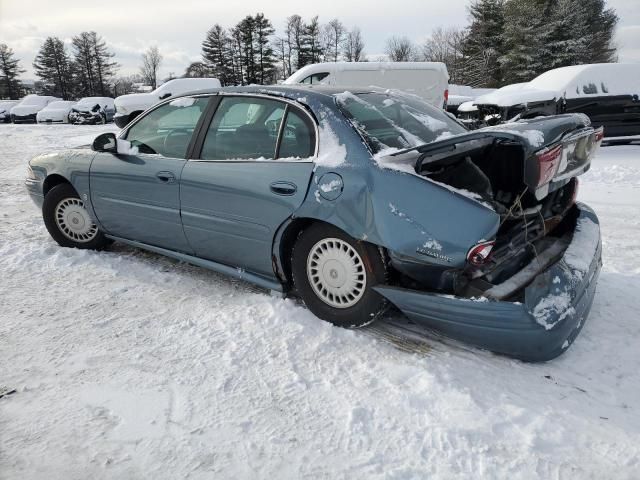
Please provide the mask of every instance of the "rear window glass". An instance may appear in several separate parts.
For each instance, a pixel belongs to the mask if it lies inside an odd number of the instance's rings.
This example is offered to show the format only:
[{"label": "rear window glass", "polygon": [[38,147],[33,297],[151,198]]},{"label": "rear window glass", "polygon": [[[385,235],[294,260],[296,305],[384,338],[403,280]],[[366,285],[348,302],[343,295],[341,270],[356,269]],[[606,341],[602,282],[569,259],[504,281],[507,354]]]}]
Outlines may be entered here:
[{"label": "rear window glass", "polygon": [[336,101],[343,114],[353,122],[365,139],[374,153],[387,149],[401,150],[421,145],[446,138],[453,135],[464,133],[467,130],[442,111],[412,96],[395,93],[361,93],[355,94],[348,92],[336,95]]}]

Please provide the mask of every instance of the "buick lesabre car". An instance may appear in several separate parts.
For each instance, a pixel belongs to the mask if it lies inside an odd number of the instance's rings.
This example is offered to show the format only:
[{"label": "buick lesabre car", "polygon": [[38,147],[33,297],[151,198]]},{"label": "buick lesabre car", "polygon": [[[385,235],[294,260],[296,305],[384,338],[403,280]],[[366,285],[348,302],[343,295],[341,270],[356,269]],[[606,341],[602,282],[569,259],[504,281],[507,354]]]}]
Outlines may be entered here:
[{"label": "buick lesabre car", "polygon": [[601,265],[599,220],[588,206],[576,202],[577,176],[586,171],[602,138],[602,130],[594,130],[584,115],[562,115],[469,132],[443,112],[412,96],[375,89],[286,86],[225,88],[165,100],[131,122],[117,135],[108,132],[97,137],[92,146],[43,154],[30,161],[26,187],[41,210],[46,228],[61,246],[100,250],[115,240],[238,277],[274,291],[297,294],[317,317],[345,327],[363,326],[378,318],[392,304],[414,321],[489,350],[531,361],[548,360],[564,352],[575,339],[589,314]]}]

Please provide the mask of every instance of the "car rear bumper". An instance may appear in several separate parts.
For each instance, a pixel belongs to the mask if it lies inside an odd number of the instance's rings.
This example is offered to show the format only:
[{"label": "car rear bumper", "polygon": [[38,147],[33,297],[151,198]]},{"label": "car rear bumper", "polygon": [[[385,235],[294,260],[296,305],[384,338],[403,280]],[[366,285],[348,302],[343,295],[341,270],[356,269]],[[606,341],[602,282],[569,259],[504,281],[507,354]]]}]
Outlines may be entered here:
[{"label": "car rear bumper", "polygon": [[590,311],[602,262],[599,222],[594,212],[584,204],[578,204],[577,226],[570,244],[561,258],[533,280],[524,290],[524,303],[501,301],[491,301],[485,298],[475,300],[447,295],[439,295],[389,286],[376,287],[377,291],[388,299],[412,320],[454,338],[492,351],[528,361],[544,361],[553,359],[563,353],[577,337]]},{"label": "car rear bumper", "polygon": [[11,117],[13,123],[36,123],[36,113],[32,113],[34,114],[22,115],[16,115],[12,114]]}]

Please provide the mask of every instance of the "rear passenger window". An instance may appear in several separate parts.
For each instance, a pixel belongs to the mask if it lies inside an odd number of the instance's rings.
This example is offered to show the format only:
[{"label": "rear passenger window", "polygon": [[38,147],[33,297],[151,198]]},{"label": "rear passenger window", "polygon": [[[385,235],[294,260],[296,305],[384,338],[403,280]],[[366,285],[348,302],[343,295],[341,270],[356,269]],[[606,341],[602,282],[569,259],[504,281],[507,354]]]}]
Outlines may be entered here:
[{"label": "rear passenger window", "polygon": [[236,97],[226,96],[221,100],[205,137],[200,157],[204,160],[215,160],[228,161],[290,159],[300,159],[312,157],[315,152],[315,130],[310,119],[297,109],[281,101],[257,97]]},{"label": "rear passenger window", "polygon": [[283,129],[278,158],[308,158],[314,155],[315,149],[315,133],[312,128],[310,121],[303,117],[292,108],[288,111],[284,129]]},{"label": "rear passenger window", "polygon": [[301,83],[306,84],[321,84],[323,79],[327,77],[330,74],[327,72],[320,72],[322,73],[318,73],[310,75],[301,81]]},{"label": "rear passenger window", "polygon": [[221,100],[205,138],[201,154],[202,159],[213,160],[275,159],[276,149],[278,136],[285,108],[285,103],[269,99],[250,97],[226,97]]}]

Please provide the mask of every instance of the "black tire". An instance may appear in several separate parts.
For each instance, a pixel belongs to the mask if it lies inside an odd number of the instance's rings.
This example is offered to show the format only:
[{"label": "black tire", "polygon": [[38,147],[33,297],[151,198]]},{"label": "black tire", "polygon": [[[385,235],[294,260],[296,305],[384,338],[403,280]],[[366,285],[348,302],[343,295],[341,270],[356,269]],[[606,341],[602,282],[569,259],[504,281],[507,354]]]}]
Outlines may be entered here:
[{"label": "black tire", "polygon": [[90,239],[86,240],[82,240],[78,234],[78,239],[71,238],[71,234],[65,234],[62,228],[56,220],[56,211],[59,205],[64,201],[80,200],[79,207],[83,209],[83,204],[74,188],[68,182],[54,186],[46,195],[43,204],[42,212],[45,225],[52,238],[61,246],[66,247],[84,249],[101,250],[111,243],[97,227],[95,235],[92,234]]},{"label": "black tire", "polygon": [[[373,290],[374,285],[385,284],[387,277],[387,270],[383,255],[377,247],[366,242],[356,241],[339,229],[330,225],[320,223],[316,223],[304,230],[299,236],[293,248],[291,261],[293,281],[295,289],[311,312],[321,319],[345,328],[362,327],[374,321],[382,315],[388,307],[387,300]],[[364,291],[355,304],[339,308],[331,305],[321,298],[312,285],[307,270],[307,262],[312,251],[321,242],[329,239],[337,239],[349,245],[359,256],[362,261],[365,278]]]},{"label": "black tire", "polygon": [[605,142],[606,146],[618,146],[627,145],[632,143],[632,140],[609,140]]}]

